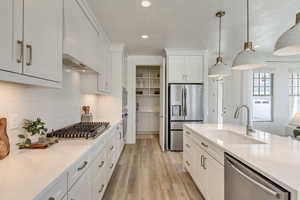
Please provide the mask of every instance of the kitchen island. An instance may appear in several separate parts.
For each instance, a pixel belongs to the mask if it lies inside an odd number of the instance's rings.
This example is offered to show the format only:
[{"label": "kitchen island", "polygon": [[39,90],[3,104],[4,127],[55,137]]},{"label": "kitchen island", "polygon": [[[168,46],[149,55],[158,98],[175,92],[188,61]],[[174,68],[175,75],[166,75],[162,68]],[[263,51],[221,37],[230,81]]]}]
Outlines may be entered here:
[{"label": "kitchen island", "polygon": [[[211,199],[224,199],[224,153],[227,153],[290,192],[291,196],[291,200],[300,200],[299,194],[300,190],[300,142],[291,138],[282,137],[258,130],[250,134],[252,136],[246,136],[246,128],[241,126],[228,124],[221,125],[217,124],[190,124],[184,126],[184,166],[191,175],[199,188],[204,195]],[[200,169],[199,165],[203,166],[206,170],[206,172],[210,171],[208,167],[212,168],[210,176],[204,184],[203,181],[203,174]],[[193,168],[193,164],[199,160],[200,164]],[[204,158],[201,154],[201,158],[197,155],[199,151],[203,152]],[[215,184],[213,180],[219,180]],[[216,197],[216,193],[222,194]],[[196,150],[191,150],[194,146]]]}]

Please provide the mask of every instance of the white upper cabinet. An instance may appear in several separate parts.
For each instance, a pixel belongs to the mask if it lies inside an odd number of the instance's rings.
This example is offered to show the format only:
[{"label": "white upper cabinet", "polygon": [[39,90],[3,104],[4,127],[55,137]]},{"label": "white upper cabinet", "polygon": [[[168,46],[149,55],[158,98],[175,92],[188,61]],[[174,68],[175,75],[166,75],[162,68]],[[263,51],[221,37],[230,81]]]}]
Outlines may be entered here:
[{"label": "white upper cabinet", "polygon": [[185,82],[185,75],[186,77],[185,70],[185,57],[183,56],[170,56],[168,60],[169,60],[168,70],[169,72],[169,82]]},{"label": "white upper cabinet", "polygon": [[63,26],[63,2],[60,0],[42,0],[36,1],[28,0],[24,0],[24,70],[24,74],[54,81],[61,81],[62,77],[62,48]]},{"label": "white upper cabinet", "polygon": [[174,50],[166,49],[167,58],[167,62],[168,82],[171,83],[203,83],[204,81],[204,75],[206,62],[205,60],[207,55],[206,51],[192,50]]},{"label": "white upper cabinet", "polygon": [[9,71],[13,72],[22,73],[22,42],[23,38],[22,35],[22,31],[23,9],[22,0],[0,0],[0,23],[1,27],[0,38],[0,69]]},{"label": "white upper cabinet", "polygon": [[92,13],[88,11],[88,6],[80,0],[65,0],[64,8],[64,22],[65,26],[64,31],[64,51],[63,53],[75,59],[84,65],[98,72],[100,72],[101,62],[103,62],[102,47],[103,43],[100,36],[96,22],[92,21],[93,17],[89,15]]},{"label": "white upper cabinet", "polygon": [[59,87],[62,79],[62,47],[63,25],[63,2],[60,0],[41,0],[37,1],[27,0],[2,0],[0,3],[0,10],[1,14],[0,21],[1,28],[0,39],[0,80],[43,86],[55,87]]},{"label": "white upper cabinet", "polygon": [[204,61],[203,56],[186,56],[185,59],[185,70],[186,80],[187,82],[196,83],[203,83],[203,79]]}]

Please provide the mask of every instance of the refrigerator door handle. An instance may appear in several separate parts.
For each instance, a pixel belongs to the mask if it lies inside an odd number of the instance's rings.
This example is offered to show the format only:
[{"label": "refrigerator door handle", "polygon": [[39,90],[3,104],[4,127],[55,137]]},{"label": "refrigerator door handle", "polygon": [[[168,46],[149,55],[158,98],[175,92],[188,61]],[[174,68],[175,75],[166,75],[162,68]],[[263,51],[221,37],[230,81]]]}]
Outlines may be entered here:
[{"label": "refrigerator door handle", "polygon": [[185,88],[182,88],[182,103],[181,108],[182,112],[182,116],[185,116],[185,110],[184,112],[185,108],[185,103],[184,92]]},{"label": "refrigerator door handle", "polygon": [[187,89],[186,88],[182,89],[184,90],[184,116],[187,116],[187,104],[186,106],[187,98]]}]

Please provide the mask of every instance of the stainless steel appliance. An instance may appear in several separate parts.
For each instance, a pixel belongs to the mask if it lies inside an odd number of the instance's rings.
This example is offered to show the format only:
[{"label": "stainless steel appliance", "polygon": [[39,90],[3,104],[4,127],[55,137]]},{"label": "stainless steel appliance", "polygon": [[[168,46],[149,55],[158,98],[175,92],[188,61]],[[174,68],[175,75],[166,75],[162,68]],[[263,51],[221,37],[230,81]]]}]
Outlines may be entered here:
[{"label": "stainless steel appliance", "polygon": [[169,95],[168,99],[169,103],[168,111],[169,109],[168,118],[168,131],[169,129],[168,137],[169,143],[168,141],[169,150],[174,151],[183,151],[183,124],[190,123],[200,123],[204,120],[203,103],[203,99],[204,91],[203,84],[169,84]]},{"label": "stainless steel appliance", "polygon": [[225,200],[290,200],[290,193],[286,190],[270,180],[234,158],[227,154],[225,156]]},{"label": "stainless steel appliance", "polygon": [[110,124],[109,122],[82,122],[54,131],[50,132],[52,133],[47,134],[47,137],[51,137],[66,138],[70,139],[71,138],[84,138],[86,139],[95,138],[102,134],[105,130],[109,128]]}]

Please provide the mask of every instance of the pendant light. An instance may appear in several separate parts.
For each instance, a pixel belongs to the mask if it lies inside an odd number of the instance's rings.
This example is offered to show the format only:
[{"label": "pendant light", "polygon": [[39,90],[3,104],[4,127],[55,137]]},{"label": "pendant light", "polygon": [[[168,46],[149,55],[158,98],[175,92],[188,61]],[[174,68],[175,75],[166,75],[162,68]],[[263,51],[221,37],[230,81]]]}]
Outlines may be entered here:
[{"label": "pendant light", "polygon": [[249,0],[247,0],[247,42],[244,43],[244,50],[241,51],[235,58],[233,62],[232,69],[237,70],[247,70],[263,67],[267,64],[264,61],[262,56],[258,54],[257,53],[253,48],[253,44],[250,40],[249,31],[250,28],[249,23]]},{"label": "pendant light", "polygon": [[274,55],[279,56],[285,56],[300,55],[300,11],[296,16],[296,24],[283,34],[281,36],[278,40],[275,46]]},{"label": "pendant light", "polygon": [[221,36],[222,20],[221,18],[226,15],[224,11],[221,11],[216,13],[216,17],[220,18],[219,19],[219,47],[217,60],[216,64],[212,66],[209,70],[208,77],[213,78],[217,77],[221,78],[224,77],[229,76],[231,75],[231,71],[230,67],[223,63],[223,57],[221,57]]}]

